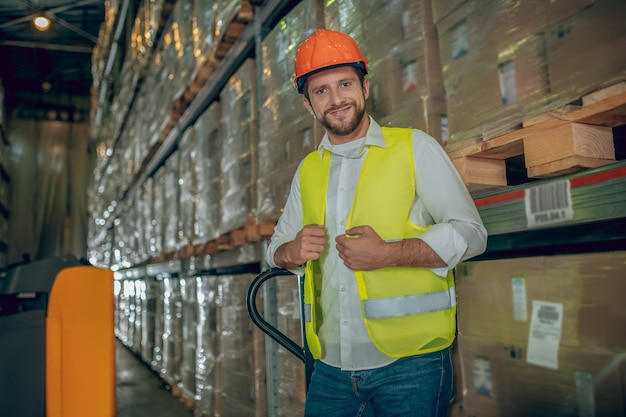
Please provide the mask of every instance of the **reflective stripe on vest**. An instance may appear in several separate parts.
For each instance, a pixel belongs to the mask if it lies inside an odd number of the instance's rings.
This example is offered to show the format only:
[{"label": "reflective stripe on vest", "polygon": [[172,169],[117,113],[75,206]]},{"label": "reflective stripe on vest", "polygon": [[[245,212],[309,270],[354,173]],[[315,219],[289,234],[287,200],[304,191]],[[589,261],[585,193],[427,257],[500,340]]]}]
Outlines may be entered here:
[{"label": "reflective stripe on vest", "polygon": [[446,291],[442,291],[424,294],[416,294],[389,298],[364,300],[363,305],[364,313],[367,318],[386,318],[399,317],[432,312],[449,309],[456,306],[456,297],[455,286]]}]

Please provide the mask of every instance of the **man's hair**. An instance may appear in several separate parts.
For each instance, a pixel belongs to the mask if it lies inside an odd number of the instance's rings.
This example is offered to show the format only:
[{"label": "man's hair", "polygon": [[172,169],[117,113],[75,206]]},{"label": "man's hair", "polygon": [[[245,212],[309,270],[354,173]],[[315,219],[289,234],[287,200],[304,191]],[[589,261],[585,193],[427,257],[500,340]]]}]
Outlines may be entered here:
[{"label": "man's hair", "polygon": [[[304,81],[303,90],[303,94],[305,98],[309,101],[309,104],[311,102],[310,97],[308,90],[308,78]],[[362,69],[354,67],[355,68],[358,75],[358,77],[362,87],[363,87],[363,85],[366,74]]]}]

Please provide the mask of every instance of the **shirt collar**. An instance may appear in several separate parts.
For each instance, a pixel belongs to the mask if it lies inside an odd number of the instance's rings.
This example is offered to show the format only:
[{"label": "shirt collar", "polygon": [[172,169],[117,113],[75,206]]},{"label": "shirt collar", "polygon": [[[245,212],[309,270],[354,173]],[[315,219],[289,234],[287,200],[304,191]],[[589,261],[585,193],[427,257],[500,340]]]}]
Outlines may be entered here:
[{"label": "shirt collar", "polygon": [[[381,127],[372,117],[368,115],[370,122],[370,124],[363,143],[363,147],[360,153],[361,155],[368,146],[378,146],[384,148],[388,147],[387,146],[383,136]],[[332,153],[333,146],[328,137],[328,133],[324,134],[324,135],[320,144],[318,147],[318,151],[320,158],[322,158],[325,150],[327,150]]]}]

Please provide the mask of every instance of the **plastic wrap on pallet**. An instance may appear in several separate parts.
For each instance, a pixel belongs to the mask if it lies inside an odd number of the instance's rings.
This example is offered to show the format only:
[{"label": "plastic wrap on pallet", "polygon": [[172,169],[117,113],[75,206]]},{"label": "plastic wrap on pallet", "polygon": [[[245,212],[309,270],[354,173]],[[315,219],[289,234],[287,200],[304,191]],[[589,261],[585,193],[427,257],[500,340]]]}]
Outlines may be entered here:
[{"label": "plastic wrap on pallet", "polygon": [[195,277],[186,277],[181,279],[182,319],[182,349],[181,376],[179,385],[182,396],[193,404],[196,392],[196,363],[198,315],[197,284]]},{"label": "plastic wrap on pallet", "polygon": [[163,358],[164,342],[163,338],[164,334],[165,318],[164,283],[163,279],[157,279],[154,286],[155,294],[154,323],[154,343],[153,347],[152,360],[150,363],[152,369],[156,372],[160,374],[163,366]]},{"label": "plastic wrap on pallet", "polygon": [[180,152],[179,177],[180,208],[179,223],[179,248],[187,245],[196,240],[195,230],[194,226],[197,222],[197,212],[199,200],[198,193],[198,175],[199,151],[195,128],[191,125],[183,134],[180,140],[178,148]]},{"label": "plastic wrap on pallet", "polygon": [[[246,22],[251,19],[252,12],[252,8],[248,0],[215,0],[216,21],[215,26],[215,40],[229,36],[228,31],[230,23],[237,20]],[[227,39],[232,42],[234,39]]]},{"label": "plastic wrap on pallet", "polygon": [[134,294],[134,310],[135,315],[134,322],[134,334],[132,344],[132,351],[140,356],[142,349],[141,341],[142,343],[143,326],[144,322],[143,318],[144,312],[144,304],[143,300],[145,296],[145,282],[141,279],[134,279],[133,281],[135,289]]},{"label": "plastic wrap on pallet", "polygon": [[144,298],[142,298],[143,304],[143,323],[142,328],[141,353],[141,357],[146,364],[151,364],[153,358],[155,339],[155,312],[157,291],[157,283],[155,277],[144,277],[145,289]]},{"label": "plastic wrap on pallet", "polygon": [[176,277],[165,277],[163,280],[163,314],[163,333],[162,338],[163,342],[162,359],[160,374],[162,378],[172,386],[177,385],[180,381],[181,375],[182,353],[182,306],[180,278]]},{"label": "plastic wrap on pallet", "polygon": [[197,167],[198,195],[197,220],[194,224],[194,238],[193,245],[202,244],[215,239],[220,235],[220,220],[221,216],[220,205],[221,186],[220,175],[221,168],[220,159],[220,141],[222,136],[221,117],[221,104],[216,101],[211,104],[199,117],[194,125],[196,136],[198,155]]},{"label": "plastic wrap on pallet", "polygon": [[137,243],[136,256],[137,262],[134,264],[139,264],[143,263],[149,259],[150,242],[151,200],[151,191],[148,187],[148,183],[145,182],[138,186],[138,191],[136,194],[136,225]]},{"label": "plastic wrap on pallet", "polygon": [[161,166],[149,180],[152,185],[152,202],[151,221],[152,229],[150,243],[150,254],[154,257],[163,254],[164,224],[164,219],[163,215],[165,211],[164,192],[165,167]]},{"label": "plastic wrap on pallet", "polygon": [[218,344],[218,353],[216,367],[216,403],[215,416],[219,417],[248,415],[253,416],[264,415],[266,390],[262,384],[264,380],[263,367],[263,339],[256,330],[248,314],[245,303],[247,290],[254,276],[247,275],[226,275],[218,277],[218,289],[216,301],[216,305]]},{"label": "plastic wrap on pallet", "polygon": [[612,252],[543,256],[462,263],[457,270],[457,291],[459,299],[459,351],[461,358],[465,411],[473,415],[539,416],[572,415],[623,416],[623,388],[626,339],[622,330],[626,324],[621,301],[626,288],[624,279],[626,252]]},{"label": "plastic wrap on pallet", "polygon": [[299,43],[323,24],[323,18],[319,13],[314,0],[303,0],[273,28],[263,41],[262,46],[263,61],[262,81],[260,89],[262,104],[259,115],[258,176],[257,217],[260,222],[274,222],[280,214],[290,189],[291,179],[300,161],[320,143],[322,130],[303,106],[302,97],[294,89],[292,79],[294,72],[293,65],[296,49]]},{"label": "plastic wrap on pallet", "polygon": [[164,211],[159,213],[163,218],[164,227],[163,246],[164,253],[170,253],[176,251],[178,247],[178,242],[179,236],[178,232],[179,226],[178,218],[179,214],[179,160],[180,152],[176,149],[165,162],[165,168],[163,180],[164,182]]},{"label": "plastic wrap on pallet", "polygon": [[214,42],[216,19],[216,12],[215,8],[216,2],[212,0],[192,0],[192,8],[191,21],[193,49],[193,55],[195,58],[195,68],[192,74],[192,79],[198,70],[210,56],[214,46]]},{"label": "plastic wrap on pallet", "polygon": [[146,154],[159,140],[162,132],[169,121],[170,117],[172,95],[171,86],[167,76],[164,58],[165,54],[162,48],[158,48],[154,53],[153,58],[146,74],[140,90],[138,94],[141,98],[142,107],[136,106],[140,110],[137,115],[143,120],[145,134],[144,141],[148,145],[144,145]]},{"label": "plastic wrap on pallet", "polygon": [[431,0],[393,0],[382,3],[370,0],[334,0],[326,2],[325,18],[327,28],[346,32],[352,35],[369,61],[370,97],[368,101],[368,109],[372,115],[381,125],[402,126],[421,129],[442,142],[442,115],[445,111],[445,99],[438,42],[433,22],[431,4]]},{"label": "plastic wrap on pallet", "polygon": [[[304,364],[290,352],[279,345],[278,352],[278,388],[280,415],[284,417],[295,417],[303,415],[306,392],[305,385],[306,378]],[[299,292],[299,281],[294,277],[290,276],[283,278],[276,286],[277,328],[302,347],[302,335],[301,306]]]},{"label": "plastic wrap on pallet", "polygon": [[476,0],[463,2],[437,22],[449,118],[450,142],[459,142],[465,139],[479,137],[486,132],[520,125],[524,119],[549,111],[574,101],[584,94],[616,80],[626,78],[626,56],[613,51],[623,50],[626,45],[626,28],[620,19],[626,10],[624,3],[610,0],[561,2]]},{"label": "plastic wrap on pallet", "polygon": [[194,49],[192,29],[192,0],[177,0],[172,13],[171,28],[172,41],[173,49],[176,54],[173,64],[173,72],[176,83],[176,90],[174,97],[179,98],[190,83],[196,64],[196,59],[194,55]]},{"label": "plastic wrap on pallet", "polygon": [[216,369],[217,341],[217,320],[216,311],[217,277],[213,276],[200,276],[196,278],[198,311],[197,339],[195,380],[196,392],[196,406],[194,410],[194,417],[211,417],[215,415]]},{"label": "plastic wrap on pallet", "polygon": [[221,166],[221,197],[220,201],[221,211],[221,232],[228,232],[244,226],[254,203],[254,190],[252,178],[252,156],[256,147],[258,134],[255,122],[257,118],[256,103],[257,105],[256,72],[255,60],[247,59],[229,79],[219,95],[222,106],[222,133],[220,142]]}]

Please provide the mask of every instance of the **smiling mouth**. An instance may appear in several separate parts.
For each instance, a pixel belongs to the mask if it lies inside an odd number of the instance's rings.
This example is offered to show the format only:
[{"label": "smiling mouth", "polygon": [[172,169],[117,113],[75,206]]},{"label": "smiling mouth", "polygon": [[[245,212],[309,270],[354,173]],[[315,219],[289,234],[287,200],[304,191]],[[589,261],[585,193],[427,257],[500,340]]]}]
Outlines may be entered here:
[{"label": "smiling mouth", "polygon": [[339,108],[331,109],[326,113],[335,117],[341,117],[345,115],[351,108],[351,106],[347,105],[349,106],[344,106]]}]

